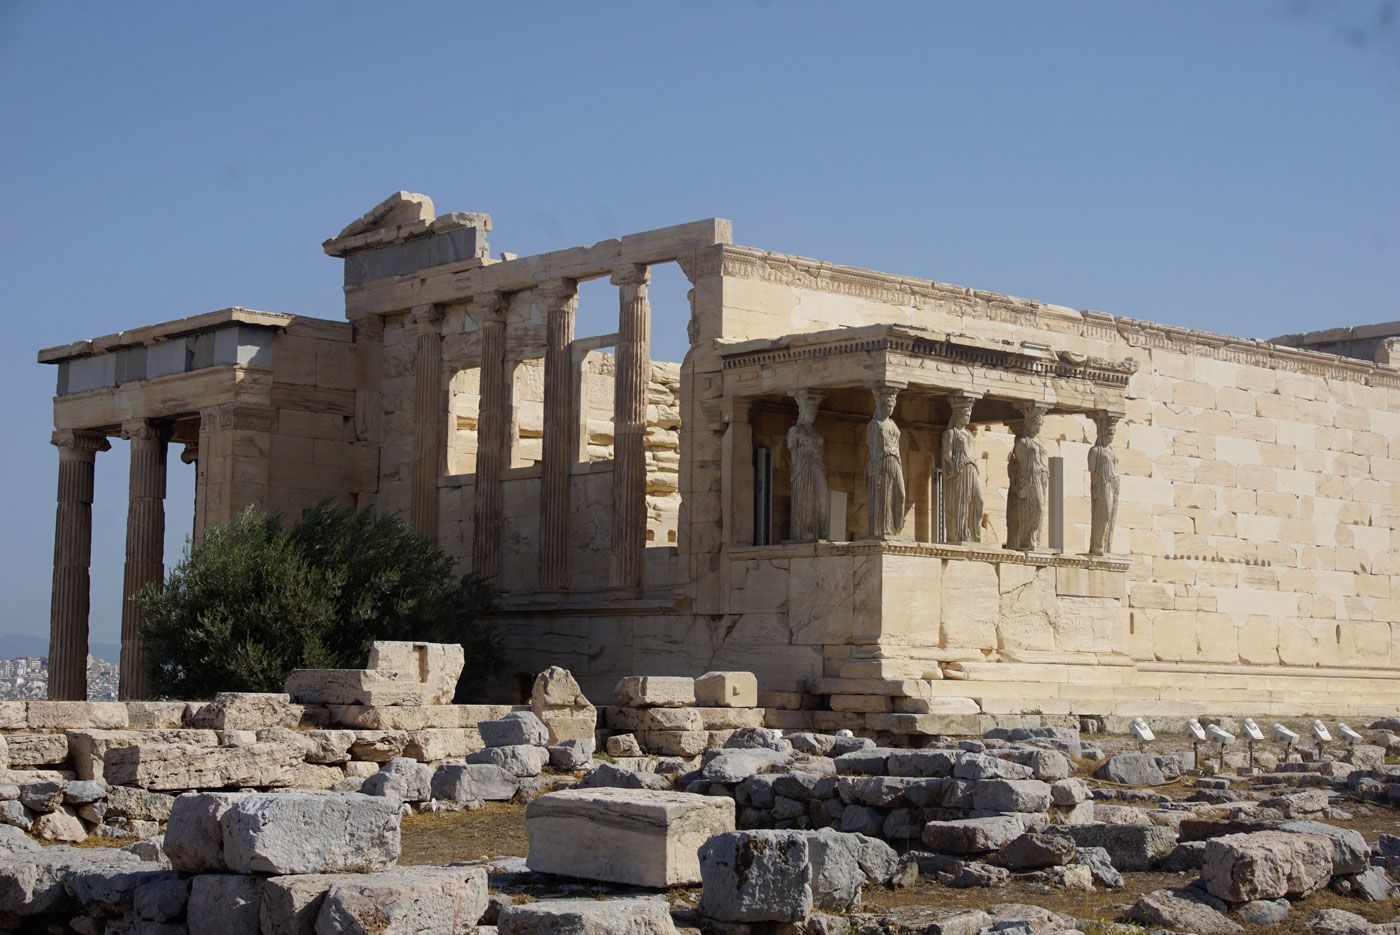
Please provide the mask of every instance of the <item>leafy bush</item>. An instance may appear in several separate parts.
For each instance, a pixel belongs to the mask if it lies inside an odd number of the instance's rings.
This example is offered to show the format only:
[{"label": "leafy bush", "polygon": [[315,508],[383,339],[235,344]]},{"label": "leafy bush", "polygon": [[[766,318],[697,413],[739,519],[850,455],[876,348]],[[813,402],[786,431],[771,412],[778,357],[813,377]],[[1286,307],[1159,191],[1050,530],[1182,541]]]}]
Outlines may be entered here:
[{"label": "leafy bush", "polygon": [[452,560],[440,548],[408,529],[401,520],[321,503],[288,528],[280,516],[249,508],[232,524],[211,526],[190,546],[163,586],[155,585],[143,591],[145,657],[152,693],[159,697],[199,700],[219,691],[281,691],[286,676],[293,668],[363,668],[374,640],[407,640],[463,643],[467,662],[457,693],[467,698],[501,661],[490,626],[476,617],[491,605],[491,589],[481,578],[454,575]]}]

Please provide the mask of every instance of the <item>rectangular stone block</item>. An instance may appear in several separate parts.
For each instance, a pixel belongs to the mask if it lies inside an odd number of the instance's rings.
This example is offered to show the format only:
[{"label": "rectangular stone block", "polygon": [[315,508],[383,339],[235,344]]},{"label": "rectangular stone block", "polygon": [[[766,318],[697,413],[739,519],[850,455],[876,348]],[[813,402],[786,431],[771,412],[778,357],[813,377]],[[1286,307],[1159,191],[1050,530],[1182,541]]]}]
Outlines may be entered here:
[{"label": "rectangular stone block", "polygon": [[686,677],[630,676],[620,680],[615,689],[615,698],[619,706],[648,707],[692,707],[696,704],[695,689],[695,679]]},{"label": "rectangular stone block", "polygon": [[287,678],[284,687],[288,695],[296,702],[308,704],[386,706],[402,705],[409,706],[422,704],[423,695],[419,683],[397,673],[367,670],[313,669],[298,669],[292,671]]},{"label": "rectangular stone block", "polygon": [[188,718],[193,714],[190,703],[177,701],[128,701],[126,704],[130,728],[149,729],[177,729],[187,726]]},{"label": "rectangular stone block", "polygon": [[216,694],[212,700],[196,709],[192,721],[194,727],[217,730],[256,730],[261,728],[278,727],[296,728],[302,726],[306,711],[303,706],[292,704],[288,695],[280,693],[248,693],[226,692]]},{"label": "rectangular stone block", "polygon": [[253,793],[238,798],[220,815],[224,865],[232,872],[269,875],[356,872],[370,873],[387,869],[397,861],[400,853],[399,801],[392,797],[348,794],[280,793]]},{"label": "rectangular stone block", "polygon": [[533,871],[655,888],[694,884],[701,882],[698,849],[711,835],[734,829],[734,802],[727,798],[675,792],[608,788],[555,792],[533,799],[526,812],[529,841],[528,867]]},{"label": "rectangular stone block", "polygon": [[132,730],[91,730],[73,729],[65,732],[68,741],[69,757],[76,777],[81,780],[104,779],[104,763],[107,750],[146,743],[175,743],[206,747],[218,746],[217,732],[210,730],[189,729],[140,731]]},{"label": "rectangular stone block", "polygon": [[128,715],[126,705],[120,702],[59,701],[36,700],[27,702],[27,727],[38,730],[62,730],[70,728],[95,728],[116,729],[128,727]]},{"label": "rectangular stone block", "polygon": [[765,710],[760,708],[715,708],[701,707],[694,709],[699,715],[704,729],[710,731],[733,730],[745,727],[764,727]]},{"label": "rectangular stone block", "polygon": [[464,667],[464,648],[459,644],[424,643],[397,641],[376,641],[371,646],[368,668],[384,674],[394,674],[420,683],[421,704],[451,704],[459,678]]},{"label": "rectangular stone block", "polygon": [[290,780],[291,773],[303,760],[303,750],[279,744],[259,743],[237,747],[203,747],[186,744],[162,744],[156,743],[114,748],[105,752],[104,773],[107,782],[114,785],[129,785],[152,790],[183,790],[286,786]]},{"label": "rectangular stone block", "polygon": [[409,738],[403,752],[405,756],[424,762],[433,762],[450,759],[460,759],[485,747],[480,734],[476,729],[458,728],[431,728],[408,732]]},{"label": "rectangular stone block", "polygon": [[66,763],[69,753],[69,745],[67,737],[60,733],[12,733],[3,737],[8,751],[8,768],[13,769],[30,769],[47,766],[60,767]]},{"label": "rectangular stone block", "polygon": [[706,673],[695,680],[695,692],[697,705],[708,707],[753,708],[758,706],[758,684],[756,676],[750,672],[728,672],[714,671]]}]

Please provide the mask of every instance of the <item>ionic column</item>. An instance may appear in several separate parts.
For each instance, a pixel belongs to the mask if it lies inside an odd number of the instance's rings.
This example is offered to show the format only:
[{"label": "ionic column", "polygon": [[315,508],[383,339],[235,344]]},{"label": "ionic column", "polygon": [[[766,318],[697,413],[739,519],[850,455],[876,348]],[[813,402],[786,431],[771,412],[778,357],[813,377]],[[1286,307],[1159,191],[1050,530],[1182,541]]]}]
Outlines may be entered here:
[{"label": "ionic column", "polygon": [[578,448],[577,396],[574,391],[572,352],[577,306],[577,283],[572,280],[560,280],[540,287],[539,292],[545,303],[547,341],[545,361],[540,560],[541,564],[541,586],[548,590],[565,590],[568,580],[568,522],[571,510],[570,493],[570,473]]},{"label": "ionic column", "polygon": [[443,316],[441,306],[423,305],[414,308],[409,318],[410,325],[418,330],[415,360],[414,397],[415,439],[413,469],[410,486],[410,525],[414,531],[436,544],[438,540],[438,478],[441,473],[442,445],[445,428],[443,410],[442,365],[440,323]]},{"label": "ionic column", "polygon": [[171,432],[170,425],[153,420],[142,419],[124,423],[121,435],[130,441],[130,479],[122,610],[119,699],[138,700],[148,696],[140,630],[143,616],[136,596],[148,585],[163,582],[164,513],[167,447]]},{"label": "ionic column", "polygon": [[486,578],[496,578],[500,570],[503,511],[502,476],[510,451],[510,388],[505,357],[505,299],[498,293],[489,293],[473,298],[472,311],[480,330],[480,397],[476,459],[472,559],[475,573]]},{"label": "ionic column", "polygon": [[59,449],[59,464],[51,608],[51,629],[48,662],[48,698],[58,700],[85,700],[89,626],[92,511],[96,452],[110,449],[107,439],[100,434],[62,431],[53,433],[51,441]]},{"label": "ionic column", "polygon": [[197,536],[199,529],[199,518],[202,511],[201,506],[204,484],[201,478],[201,470],[199,458],[198,440],[185,442],[180,455],[181,463],[194,466],[196,479],[195,489],[194,514],[192,520],[192,535]]},{"label": "ionic column", "polygon": [[646,266],[634,265],[616,271],[611,278],[613,284],[619,286],[620,309],[616,361],[614,408],[614,507],[610,570],[612,587],[638,589],[641,585],[646,531],[646,472],[644,443],[646,430],[647,395],[650,373],[650,309],[647,293],[649,270]]}]

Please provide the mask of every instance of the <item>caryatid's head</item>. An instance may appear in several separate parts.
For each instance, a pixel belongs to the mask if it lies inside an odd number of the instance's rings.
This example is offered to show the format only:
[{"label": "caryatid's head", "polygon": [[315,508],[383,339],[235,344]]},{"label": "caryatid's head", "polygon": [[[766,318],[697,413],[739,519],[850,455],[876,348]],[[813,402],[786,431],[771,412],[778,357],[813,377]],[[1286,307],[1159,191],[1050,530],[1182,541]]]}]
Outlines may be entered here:
[{"label": "caryatid's head", "polygon": [[1109,413],[1099,413],[1094,416],[1097,429],[1097,444],[1104,447],[1110,446],[1113,442],[1119,417]]},{"label": "caryatid's head", "polygon": [[822,394],[816,393],[806,390],[800,390],[792,394],[798,408],[798,424],[813,425],[817,416],[820,403],[823,398]]},{"label": "caryatid's head", "polygon": [[1039,435],[1043,427],[1046,411],[1042,406],[1034,405],[1026,405],[1023,410],[1023,421],[1019,434],[1024,437],[1029,437],[1033,438]]},{"label": "caryatid's head", "polygon": [[950,428],[960,429],[967,428],[970,422],[970,418],[974,400],[967,397],[956,396],[950,398]]},{"label": "caryatid's head", "polygon": [[879,385],[874,387],[875,399],[875,420],[884,421],[891,418],[896,407],[898,396],[898,387]]}]

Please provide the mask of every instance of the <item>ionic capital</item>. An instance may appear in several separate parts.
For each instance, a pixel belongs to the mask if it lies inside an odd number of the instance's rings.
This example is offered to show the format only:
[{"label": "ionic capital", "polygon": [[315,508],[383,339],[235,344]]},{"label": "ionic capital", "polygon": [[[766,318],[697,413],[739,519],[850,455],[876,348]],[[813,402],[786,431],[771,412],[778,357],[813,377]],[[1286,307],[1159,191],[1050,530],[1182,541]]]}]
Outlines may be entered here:
[{"label": "ionic capital", "polygon": [[100,433],[69,430],[57,430],[51,434],[51,444],[59,448],[62,453],[73,453],[94,455],[98,452],[109,451],[111,446],[106,436]]},{"label": "ionic capital", "polygon": [[539,295],[551,306],[563,305],[568,304],[576,300],[578,292],[578,283],[575,279],[562,278],[542,282],[535,288]]},{"label": "ionic capital", "polygon": [[185,464],[194,464],[198,462],[199,454],[198,442],[186,442],[180,455],[181,462]]},{"label": "ionic capital", "polygon": [[173,433],[173,426],[169,423],[164,421],[151,419],[135,419],[122,422],[121,437],[129,441],[145,441],[168,442]]},{"label": "ionic capital", "polygon": [[509,295],[497,289],[475,294],[470,299],[470,313],[480,326],[489,321],[503,321],[504,313],[509,303]]},{"label": "ionic capital", "polygon": [[650,278],[650,270],[648,266],[640,264],[629,264],[614,271],[610,279],[612,285],[644,285],[648,283]]}]

